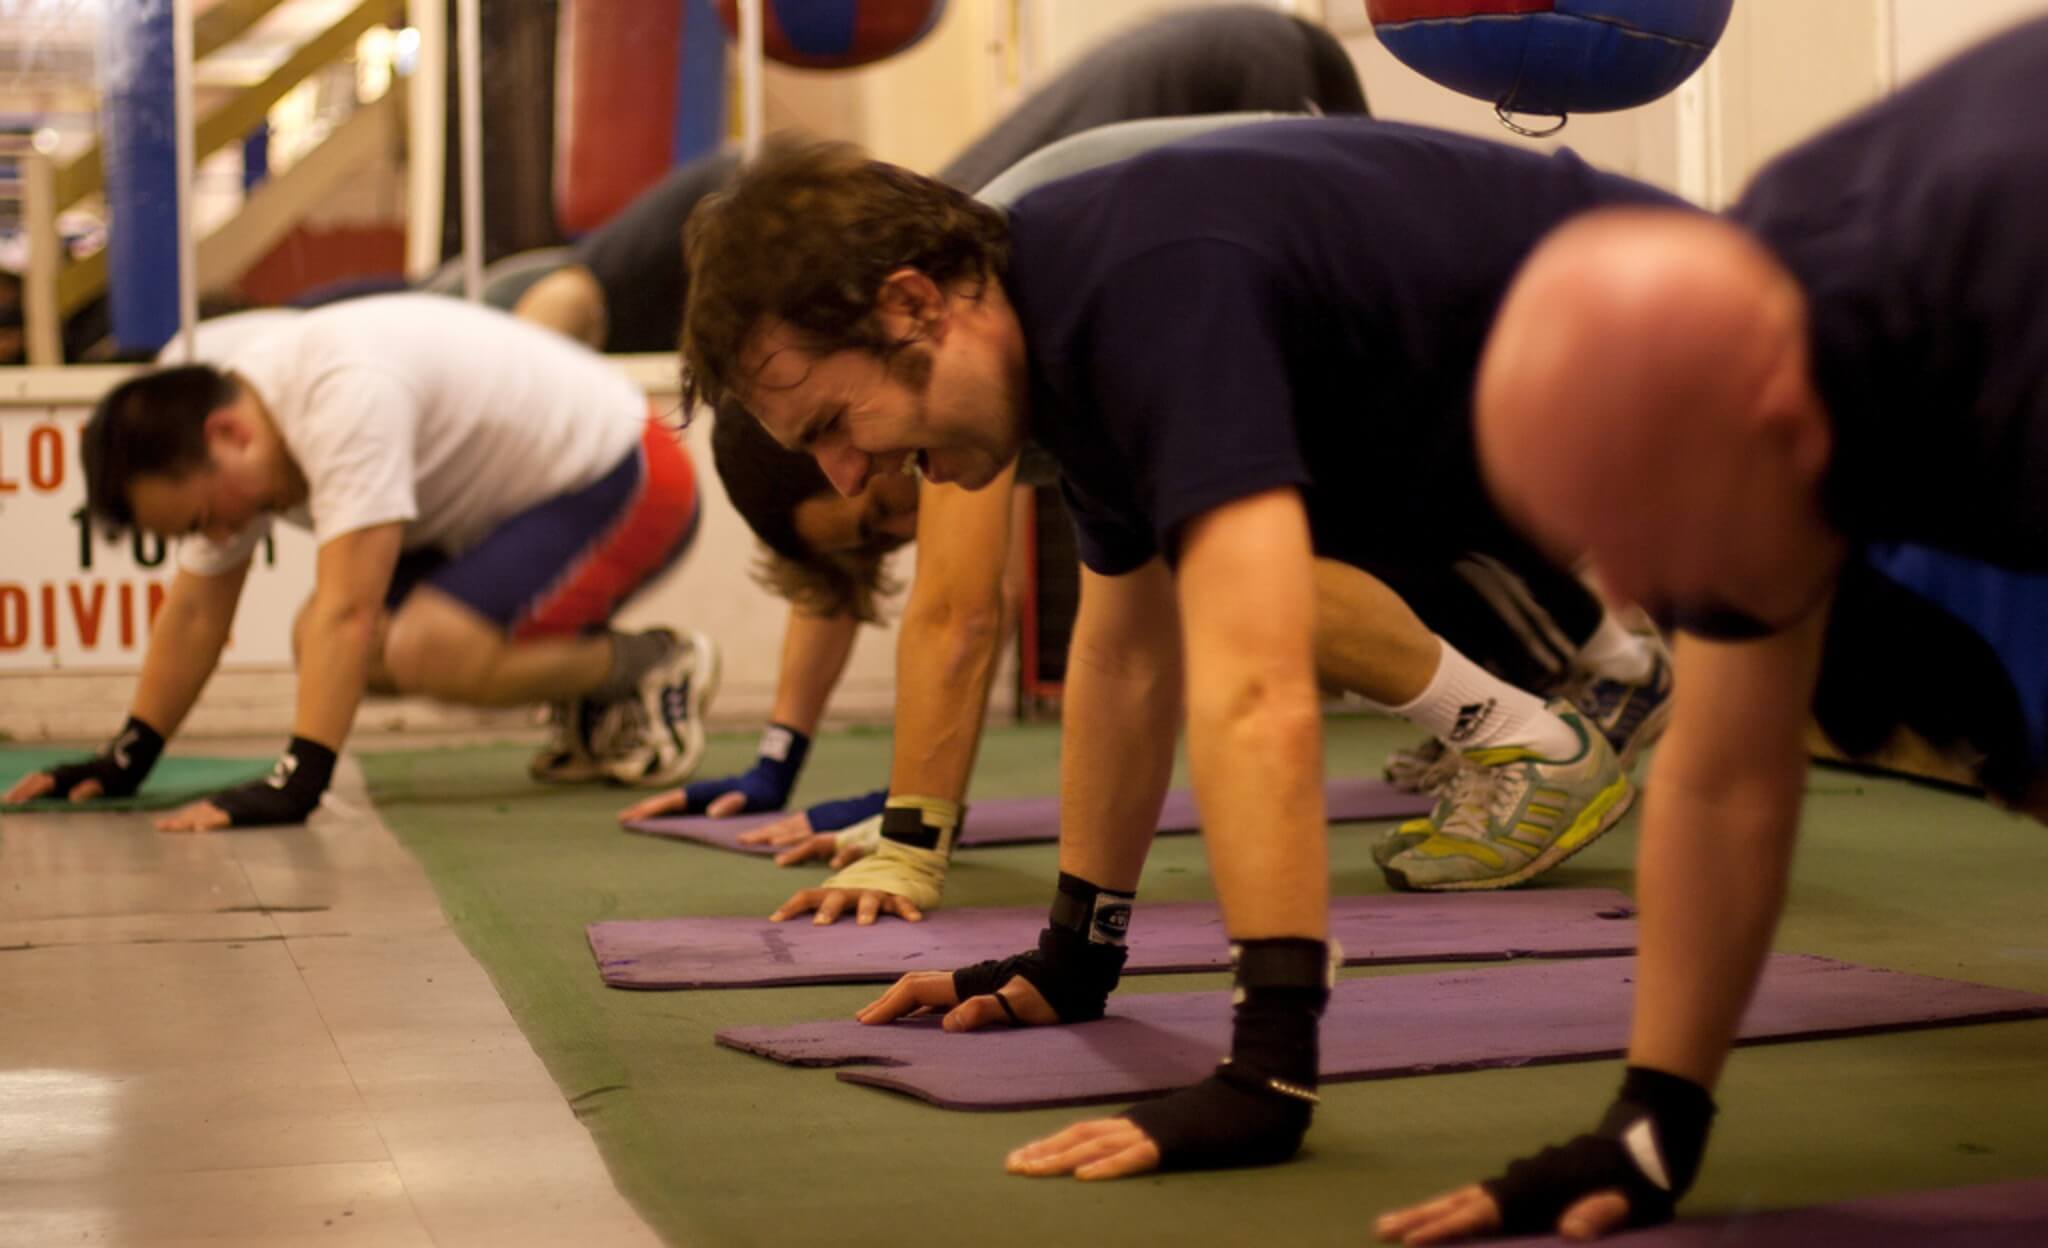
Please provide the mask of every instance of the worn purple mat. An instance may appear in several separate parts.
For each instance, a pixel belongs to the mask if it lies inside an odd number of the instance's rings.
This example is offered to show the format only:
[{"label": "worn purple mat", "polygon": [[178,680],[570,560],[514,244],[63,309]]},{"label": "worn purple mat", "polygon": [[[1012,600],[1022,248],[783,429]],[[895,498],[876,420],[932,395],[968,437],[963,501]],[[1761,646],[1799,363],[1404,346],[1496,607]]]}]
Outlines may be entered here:
[{"label": "worn purple mat", "polygon": [[[1059,825],[1057,796],[989,799],[973,803],[959,846],[969,847],[1055,841]],[[1412,794],[1372,779],[1337,779],[1326,783],[1326,816],[1331,823],[1409,818],[1428,813],[1434,801],[1429,796]],[[715,819],[704,816],[671,816],[632,821],[625,825],[629,831],[763,856],[779,852],[775,847],[743,845],[736,840],[741,833],[785,817],[786,811]],[[1158,832],[1168,834],[1194,832],[1199,825],[1193,794],[1185,789],[1169,792],[1161,812]]]},{"label": "worn purple mat", "polygon": [[[1073,1026],[945,1034],[935,1018],[882,1026],[836,1021],[785,1027],[738,1028],[718,1033],[717,1042],[790,1064],[812,1066],[876,1063],[840,1072],[839,1079],[905,1092],[948,1109],[1012,1109],[1120,1100],[1163,1092],[1202,1079],[1228,1047],[1230,1014],[1227,993],[1120,995],[1103,1021]],[[1321,1073],[1329,1082],[1613,1057],[1625,1051],[1635,962],[1633,957],[1529,963],[1521,966],[1346,980],[1334,991],[1322,1028]],[[1773,954],[1741,1029],[1740,1042],[1753,1043],[2048,1016],[2048,996],[1865,967],[1810,956]]]},{"label": "worn purple mat", "polygon": [[[1005,956],[1033,947],[1045,920],[1043,908],[940,910],[919,924],[888,921],[865,928],[739,918],[690,918],[599,922],[588,926],[588,940],[606,984],[625,988],[662,989],[891,981],[910,970],[942,969]],[[1411,894],[1337,898],[1332,900],[1331,929],[1351,964],[1630,954],[1636,944],[1633,903],[1613,890],[1586,889],[1452,895]],[[1222,969],[1229,964],[1220,914],[1213,902],[1140,905],[1131,930],[1128,972],[1151,973]]]},{"label": "worn purple mat", "polygon": [[[1662,1227],[1623,1233],[1599,1242],[1617,1248],[1715,1248],[1736,1243],[1748,1248],[2035,1248],[2048,1243],[2048,1180],[2027,1180],[1997,1184],[1894,1194],[1822,1206],[1692,1219]],[[1498,1241],[1504,1248],[1559,1248],[1568,1242],[1552,1236]]]}]

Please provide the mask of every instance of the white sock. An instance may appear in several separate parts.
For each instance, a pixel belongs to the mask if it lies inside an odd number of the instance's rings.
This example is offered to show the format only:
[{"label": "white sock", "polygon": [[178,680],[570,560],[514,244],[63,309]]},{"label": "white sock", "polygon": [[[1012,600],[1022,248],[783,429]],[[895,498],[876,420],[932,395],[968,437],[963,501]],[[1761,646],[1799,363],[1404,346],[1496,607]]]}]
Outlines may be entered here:
[{"label": "white sock", "polygon": [[1649,676],[1653,662],[1652,653],[1643,638],[1629,631],[1611,613],[1603,613],[1599,627],[1577,654],[1575,661],[1579,667],[1602,677],[1628,683],[1640,682]]},{"label": "white sock", "polygon": [[1547,708],[1541,699],[1488,673],[1441,639],[1438,667],[1422,694],[1408,704],[1383,708],[1422,727],[1460,752],[1500,746],[1522,746],[1547,759],[1575,758],[1581,747],[1578,734]]}]

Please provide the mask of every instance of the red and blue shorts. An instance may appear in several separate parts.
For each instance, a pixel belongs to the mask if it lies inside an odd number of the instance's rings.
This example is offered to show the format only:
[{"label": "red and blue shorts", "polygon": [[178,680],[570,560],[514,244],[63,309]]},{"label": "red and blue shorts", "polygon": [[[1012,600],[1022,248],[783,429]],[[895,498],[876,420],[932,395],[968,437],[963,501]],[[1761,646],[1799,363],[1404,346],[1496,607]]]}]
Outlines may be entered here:
[{"label": "red and blue shorts", "polygon": [[472,548],[453,558],[433,548],[409,551],[401,557],[385,602],[393,611],[415,587],[429,585],[489,619],[515,639],[577,635],[602,628],[626,601],[676,563],[691,544],[698,526],[700,501],[693,467],[676,434],[658,420],[649,419],[638,447],[602,478],[578,490],[554,497],[506,520]]}]

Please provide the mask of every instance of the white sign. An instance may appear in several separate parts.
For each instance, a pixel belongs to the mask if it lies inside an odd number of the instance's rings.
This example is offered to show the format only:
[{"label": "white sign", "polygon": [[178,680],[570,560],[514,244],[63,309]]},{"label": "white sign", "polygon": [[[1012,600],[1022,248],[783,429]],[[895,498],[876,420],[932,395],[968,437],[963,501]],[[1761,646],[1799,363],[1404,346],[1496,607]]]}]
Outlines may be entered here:
[{"label": "white sign", "polygon": [[[139,671],[151,624],[177,570],[174,544],[140,531],[108,540],[85,517],[86,488],[78,438],[89,411],[75,406],[26,407],[0,406],[0,671],[92,670]],[[316,550],[310,532],[279,523],[271,540],[257,549],[222,666],[271,667],[291,665],[291,622],[312,589]]]}]

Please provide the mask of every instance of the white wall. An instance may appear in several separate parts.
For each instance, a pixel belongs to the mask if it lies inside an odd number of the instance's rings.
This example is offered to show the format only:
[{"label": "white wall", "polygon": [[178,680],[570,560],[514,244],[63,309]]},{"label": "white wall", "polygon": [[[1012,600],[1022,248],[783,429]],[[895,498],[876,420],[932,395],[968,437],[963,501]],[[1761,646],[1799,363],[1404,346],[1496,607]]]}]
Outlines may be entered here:
[{"label": "white wall", "polygon": [[1891,46],[1889,50],[1893,81],[1903,82],[1927,70],[1940,60],[2008,26],[2027,19],[2048,15],[2048,0],[1889,0],[1891,12]]}]

